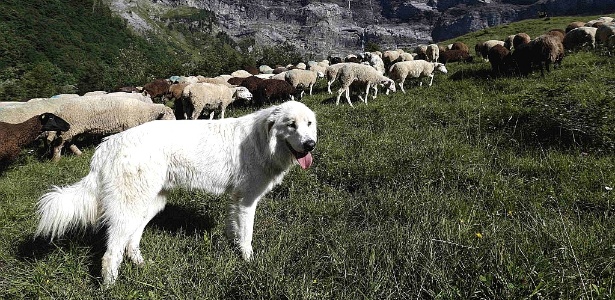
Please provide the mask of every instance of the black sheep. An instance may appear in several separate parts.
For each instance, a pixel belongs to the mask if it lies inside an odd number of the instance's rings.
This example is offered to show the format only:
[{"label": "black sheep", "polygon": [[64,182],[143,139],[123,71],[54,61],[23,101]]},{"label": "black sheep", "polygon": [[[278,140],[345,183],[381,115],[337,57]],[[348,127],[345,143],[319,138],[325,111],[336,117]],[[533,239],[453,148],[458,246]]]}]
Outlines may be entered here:
[{"label": "black sheep", "polygon": [[31,143],[37,139],[42,132],[49,131],[67,131],[71,126],[63,119],[51,113],[43,113],[43,114],[35,116],[21,123],[15,124],[0,122],[0,169],[6,166],[11,162],[16,159],[20,152],[22,147]]}]

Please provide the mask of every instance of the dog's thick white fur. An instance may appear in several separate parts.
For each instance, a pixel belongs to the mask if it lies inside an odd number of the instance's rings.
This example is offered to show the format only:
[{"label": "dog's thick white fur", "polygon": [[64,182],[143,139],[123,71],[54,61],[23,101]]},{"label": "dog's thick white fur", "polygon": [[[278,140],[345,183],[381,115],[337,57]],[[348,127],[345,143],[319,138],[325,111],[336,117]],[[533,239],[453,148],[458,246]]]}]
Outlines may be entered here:
[{"label": "dog's thick white fur", "polygon": [[165,207],[167,190],[177,187],[204,190],[215,194],[230,193],[234,200],[230,210],[227,233],[235,240],[244,259],[251,260],[253,251],[251,244],[256,206],[261,197],[279,183],[293,164],[298,164],[306,170],[312,163],[312,152],[317,142],[317,126],[315,114],[301,102],[289,101],[242,117],[219,120],[186,120],[152,121],[109,137],[97,147],[91,162],[90,173],[77,183],[66,187],[56,187],[41,197],[38,204],[39,224],[35,236],[50,236],[52,240],[75,227],[107,225],[107,248],[102,260],[103,283],[108,286],[115,282],[124,253],[137,265],[145,262],[138,248],[145,225]]}]

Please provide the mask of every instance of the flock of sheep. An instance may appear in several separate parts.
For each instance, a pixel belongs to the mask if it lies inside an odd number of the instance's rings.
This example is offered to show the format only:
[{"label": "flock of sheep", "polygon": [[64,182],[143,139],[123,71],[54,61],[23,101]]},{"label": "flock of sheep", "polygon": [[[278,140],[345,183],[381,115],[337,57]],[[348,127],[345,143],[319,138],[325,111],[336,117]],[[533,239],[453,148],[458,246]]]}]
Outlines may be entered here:
[{"label": "flock of sheep", "polygon": [[[78,156],[81,152],[72,142],[75,137],[82,135],[110,135],[153,120],[168,119],[196,119],[209,114],[210,119],[214,119],[214,111],[220,111],[220,118],[224,118],[225,108],[237,99],[262,105],[267,102],[300,99],[307,93],[312,96],[314,84],[321,78],[326,78],[328,94],[332,94],[331,87],[338,80],[341,86],[337,92],[336,105],[343,94],[351,107],[350,93],[357,93],[360,100],[366,104],[370,93],[375,100],[379,89],[384,88],[387,94],[396,91],[396,85],[405,94],[404,83],[409,78],[427,79],[431,87],[436,71],[447,73],[445,64],[456,61],[471,62],[473,58],[467,45],[459,41],[446,46],[431,45],[420,45],[410,52],[399,49],[394,50],[369,52],[324,60],[272,68],[268,66],[250,67],[217,77],[189,76],[174,76],[168,79],[158,79],[146,84],[141,88],[127,92],[90,92],[82,96],[74,94],[34,99],[24,102],[0,102],[0,169],[14,160],[20,149],[42,135],[52,148],[52,159],[58,161],[65,145]],[[566,49],[571,51],[584,47],[595,48],[598,43],[610,49],[615,48],[615,24],[612,17],[603,17],[587,22],[572,22],[565,30],[553,29],[533,39],[525,33],[512,34],[503,40],[491,40],[475,44],[476,56],[490,62],[493,74],[514,74],[527,75],[535,69],[550,71],[548,66],[561,64]],[[40,116],[49,112],[55,117],[70,124],[70,128],[61,130],[45,125]],[[173,109],[163,104],[155,104],[152,99],[159,99],[173,101]]]}]

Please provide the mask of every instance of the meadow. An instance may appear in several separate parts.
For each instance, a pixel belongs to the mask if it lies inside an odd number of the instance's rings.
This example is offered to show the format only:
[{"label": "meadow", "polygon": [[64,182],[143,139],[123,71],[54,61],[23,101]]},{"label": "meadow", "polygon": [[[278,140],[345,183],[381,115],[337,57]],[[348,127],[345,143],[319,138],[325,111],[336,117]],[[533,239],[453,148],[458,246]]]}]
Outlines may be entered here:
[{"label": "meadow", "polygon": [[[491,77],[488,62],[450,63],[448,74],[436,74],[433,87],[418,87],[415,82],[406,84],[407,93],[381,94],[366,105],[355,101],[355,109],[343,101],[336,107],[334,95],[326,94],[326,84],[320,83],[314,95],[301,99],[318,114],[319,142],[314,152],[314,165],[307,172],[295,167],[280,185],[265,197],[257,209],[254,236],[255,261],[245,263],[223,232],[230,198],[183,190],[173,191],[165,210],[150,223],[143,234],[141,248],[147,264],[139,268],[125,260],[116,285],[107,290],[100,289],[100,260],[104,250],[104,231],[76,233],[52,243],[31,238],[36,226],[35,207],[38,197],[52,185],[71,184],[87,174],[93,146],[86,147],[83,157],[66,155],[58,164],[39,159],[36,151],[25,151],[18,161],[0,175],[0,297],[10,299],[54,298],[68,299],[615,299],[615,71],[615,59],[604,49],[568,53],[561,67],[541,77],[539,71],[527,77]],[[471,45],[491,34],[501,39],[523,27],[533,37],[550,28],[562,28],[569,20],[554,18],[503,26],[457,38]],[[239,116],[255,110],[251,107],[230,106],[226,117]]]}]

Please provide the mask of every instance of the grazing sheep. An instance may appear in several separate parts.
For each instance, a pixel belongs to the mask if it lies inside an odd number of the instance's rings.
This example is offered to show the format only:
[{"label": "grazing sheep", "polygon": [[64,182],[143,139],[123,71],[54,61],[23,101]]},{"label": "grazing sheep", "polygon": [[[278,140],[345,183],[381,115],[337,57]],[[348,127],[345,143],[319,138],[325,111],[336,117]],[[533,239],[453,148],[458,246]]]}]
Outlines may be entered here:
[{"label": "grazing sheep", "polygon": [[[385,66],[384,62],[381,57],[380,57],[369,52],[364,53],[365,60],[366,62],[375,69],[382,74],[386,73],[385,72]],[[407,53],[401,53],[403,54],[401,55],[405,54]]]},{"label": "grazing sheep", "polygon": [[564,38],[563,45],[566,50],[574,50],[588,46],[595,49],[595,39],[597,28],[591,27],[579,27],[569,31]]},{"label": "grazing sheep", "polygon": [[615,35],[615,25],[603,25],[599,27],[598,27],[596,31],[596,43],[603,44],[604,46],[607,42],[609,37],[613,35]]},{"label": "grazing sheep", "polygon": [[289,70],[285,67],[276,67],[272,72],[272,74],[278,74],[284,72]]},{"label": "grazing sheep", "polygon": [[460,41],[459,41],[452,43],[450,50],[461,50],[469,53],[469,47],[464,43]]},{"label": "grazing sheep", "polygon": [[341,57],[337,56],[329,56],[328,59],[330,63],[330,65],[339,64],[337,63],[342,63],[343,61],[343,59]]},{"label": "grazing sheep", "polygon": [[247,77],[232,77],[227,80],[227,83],[232,85],[234,86],[241,85],[241,84]]},{"label": "grazing sheep", "polygon": [[267,65],[263,65],[259,66],[259,72],[263,74],[273,74],[273,68],[272,68]]},{"label": "grazing sheep", "polygon": [[233,77],[243,77],[243,78],[252,76],[254,74],[252,74],[245,70],[239,70],[232,72],[230,75]]},{"label": "grazing sheep", "polygon": [[[504,41],[504,47],[508,49],[508,50],[512,50],[513,48],[513,40],[515,36],[516,35],[509,35]],[[476,51],[476,48],[475,49]]]},{"label": "grazing sheep", "polygon": [[[338,73],[341,68],[350,63],[337,63],[339,64],[330,65],[326,70],[325,75],[327,79],[327,90],[329,94],[332,94],[331,87],[331,86],[335,81],[338,77]],[[386,56],[386,51],[385,54]]]},{"label": "grazing sheep", "polygon": [[[154,120],[163,119],[170,120],[175,119],[173,111],[168,107],[163,104],[148,104],[133,98],[125,97],[113,97],[105,98],[103,102],[99,96],[90,96],[76,99],[63,105],[57,110],[56,115],[62,118],[71,124],[70,129],[58,134],[49,134],[48,139],[53,141],[54,146],[53,155],[53,160],[58,161],[61,157],[61,151],[65,144],[71,142],[75,136],[84,134],[97,135],[108,135],[120,132],[132,127]],[[75,145],[71,145],[70,149],[78,156],[82,153]]]},{"label": "grazing sheep", "polygon": [[253,95],[257,93],[258,87],[258,85],[265,79],[260,78],[256,76],[246,77],[245,80],[239,85],[247,88],[249,92],[253,94]]},{"label": "grazing sheep", "polygon": [[426,55],[427,49],[427,45],[418,45],[414,50],[415,58],[419,60],[426,60],[427,58],[427,53]]},{"label": "grazing sheep", "polygon": [[566,34],[564,30],[560,29],[552,29],[545,33],[556,37],[557,38],[563,43],[564,38],[565,34]]},{"label": "grazing sheep", "polygon": [[294,69],[295,70],[290,70],[286,72],[285,76],[285,80],[290,83],[293,87],[297,89],[301,88],[301,92],[298,98],[302,98],[304,94],[304,89],[309,88],[309,94],[312,95],[313,86],[315,85],[318,78],[324,77],[323,73],[316,72],[308,70]]},{"label": "grazing sheep", "polygon": [[282,72],[278,74],[273,75],[270,79],[283,80],[285,80],[286,74],[289,71],[285,71],[283,72]]},{"label": "grazing sheep", "polygon": [[299,63],[295,65],[295,69],[306,70],[307,68],[306,64],[302,62]]},{"label": "grazing sheep", "polygon": [[439,56],[439,48],[437,44],[430,44],[427,46],[426,53],[427,61],[434,62],[438,62]]},{"label": "grazing sheep", "polygon": [[21,105],[12,105],[3,107],[0,111],[0,122],[12,123],[13,124],[21,123],[35,116],[48,112],[55,113],[60,106],[66,103],[81,98],[79,97],[73,97],[71,98],[35,98]]},{"label": "grazing sheep", "polygon": [[272,79],[265,79],[260,83],[258,87],[257,98],[256,97],[258,103],[261,104],[275,100],[294,100],[294,95],[296,94],[296,90],[291,84],[284,80]]},{"label": "grazing sheep", "polygon": [[387,69],[393,64],[399,61],[400,55],[401,54],[397,51],[393,50],[388,50],[383,53],[382,61],[383,60],[385,66],[385,70]]},{"label": "grazing sheep", "polygon": [[209,120],[213,119],[215,109],[220,109],[221,111],[220,118],[223,119],[225,112],[227,106],[231,103],[238,99],[244,99],[248,101],[252,99],[252,95],[247,88],[241,86],[239,87],[230,88],[224,85],[208,83],[197,83],[186,86],[183,91],[184,106],[184,110],[187,116],[190,116],[192,120],[196,120],[202,113],[205,108],[211,110]]},{"label": "grazing sheep", "polygon": [[[436,69],[437,70],[445,74],[448,72],[444,64],[436,62],[428,62],[424,60],[416,60],[412,61],[400,62],[394,64],[389,70],[389,74],[394,81],[398,83],[402,92],[405,93],[405,91],[403,86],[406,79],[409,75],[412,78],[429,77],[430,79],[429,86],[431,86],[433,82],[434,73]],[[419,85],[422,86],[422,81],[419,80]]]},{"label": "grazing sheep", "polygon": [[410,61],[414,60],[414,56],[417,55],[413,53],[409,53],[405,52],[406,53],[401,53],[397,62],[402,61]]},{"label": "grazing sheep", "polygon": [[374,88],[375,92],[374,97],[375,98],[377,94],[377,85],[385,85],[387,89],[394,92],[395,88],[394,81],[379,73],[377,70],[370,66],[361,64],[347,64],[340,68],[337,75],[342,83],[342,87],[338,91],[336,102],[336,105],[339,105],[339,101],[342,94],[345,92],[346,98],[351,107],[353,106],[349,96],[351,84],[356,81],[365,85],[366,87],[365,104],[367,104],[367,99],[371,88]]},{"label": "grazing sheep", "polygon": [[528,34],[524,33],[519,33],[515,35],[513,39],[513,49],[519,46],[519,45],[529,43],[531,40],[530,36]]},{"label": "grazing sheep", "polygon": [[4,168],[11,162],[15,160],[21,151],[21,148],[31,143],[39,137],[42,132],[51,131],[65,131],[70,129],[70,125],[63,119],[51,113],[45,113],[34,116],[23,122],[15,124],[3,122],[0,122],[0,146],[0,168]]},{"label": "grazing sheep", "polygon": [[544,77],[543,64],[547,71],[550,72],[549,64],[554,64],[554,67],[560,65],[564,55],[564,47],[557,37],[550,35],[545,34],[538,37],[534,40],[533,49],[534,54],[535,58],[535,62],[539,65],[542,77],[543,75]]},{"label": "grazing sheep", "polygon": [[575,21],[568,24],[565,30],[565,33],[567,33],[574,29],[585,26],[585,22],[577,21]]},{"label": "grazing sheep", "polygon": [[322,65],[318,63],[315,65],[313,65],[308,68],[311,71],[319,73],[317,72],[319,72],[323,74],[323,77],[326,72],[327,66]]},{"label": "grazing sheep", "polygon": [[439,62],[445,64],[451,62],[471,62],[473,61],[473,57],[466,51],[460,50],[448,50],[439,55]]},{"label": "grazing sheep", "polygon": [[512,64],[511,52],[505,47],[501,45],[494,45],[489,51],[488,56],[494,75],[502,74],[507,72],[509,68]]},{"label": "grazing sheep", "polygon": [[170,81],[166,79],[156,79],[148,83],[143,86],[143,89],[147,95],[148,95],[153,99],[160,97],[164,97],[168,92],[168,90],[170,86]]},{"label": "grazing sheep", "polygon": [[496,40],[489,40],[484,42],[483,42],[480,48],[480,52],[482,57],[486,60],[488,60],[488,56],[489,50],[492,47],[496,45],[499,45],[504,46],[504,41]]},{"label": "grazing sheep", "polygon": [[183,91],[185,87],[189,85],[189,83],[178,83],[170,85],[169,92],[166,97],[174,101],[174,115],[177,120],[182,120],[187,118],[187,117],[183,108]]},{"label": "grazing sheep", "polygon": [[201,79],[200,77],[197,83],[210,83],[224,85],[228,87],[233,87],[233,85],[228,82],[229,81],[221,77],[202,77]]},{"label": "grazing sheep", "polygon": [[360,63],[361,61],[357,56],[353,54],[349,54],[344,58],[344,62]]},{"label": "grazing sheep", "polygon": [[256,75],[260,73],[259,69],[253,66],[244,66],[244,70],[245,70],[252,75]]}]

